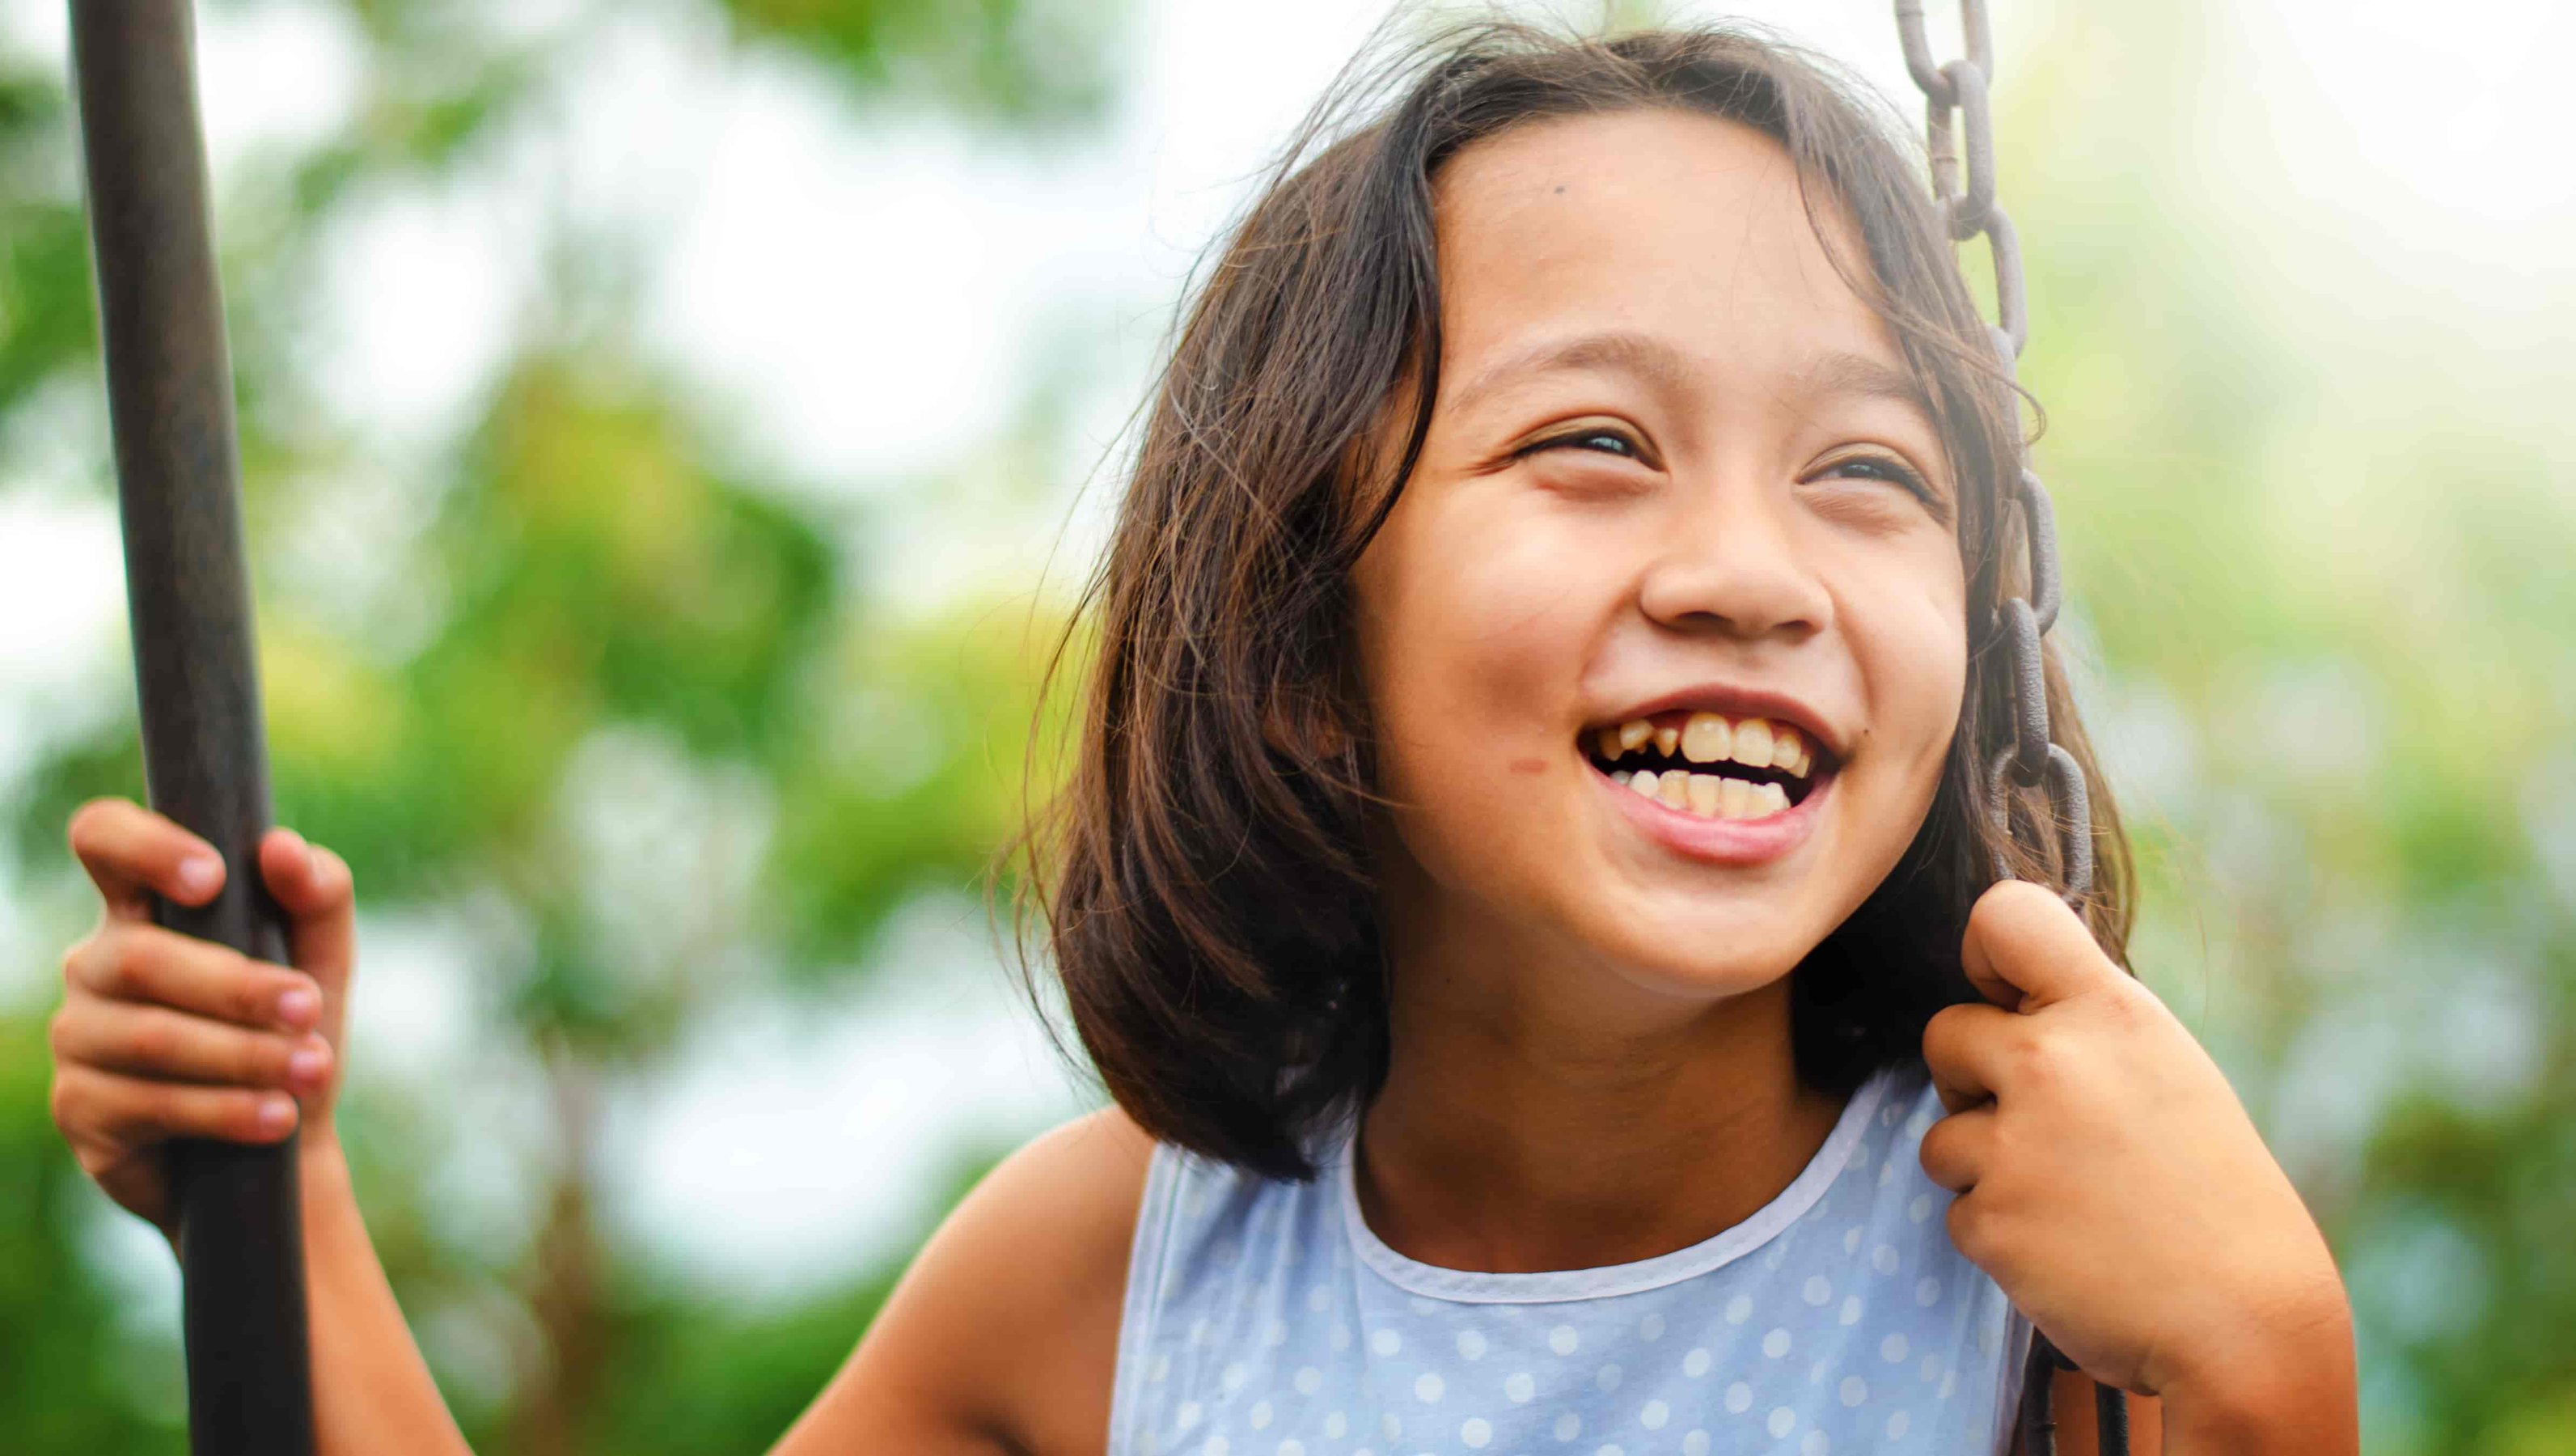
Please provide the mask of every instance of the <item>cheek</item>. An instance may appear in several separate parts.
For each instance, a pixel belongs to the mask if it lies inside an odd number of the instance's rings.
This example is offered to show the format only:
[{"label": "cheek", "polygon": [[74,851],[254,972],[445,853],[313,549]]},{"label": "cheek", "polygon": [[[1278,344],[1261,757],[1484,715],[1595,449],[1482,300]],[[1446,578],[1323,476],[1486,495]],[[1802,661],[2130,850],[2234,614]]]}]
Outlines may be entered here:
[{"label": "cheek", "polygon": [[1852,604],[1846,622],[1867,694],[1874,747],[1891,762],[1905,764],[1921,782],[1922,796],[1927,803],[1957,724],[1966,684],[1965,586],[1954,556],[1945,551],[1915,571],[1879,573]]},{"label": "cheek", "polygon": [[[1528,789],[1576,770],[1571,707],[1589,621],[1581,582],[1566,570],[1567,548],[1530,522],[1453,508],[1428,497],[1400,502],[1353,577],[1363,668],[1379,738],[1381,788],[1409,805],[1407,839],[1475,832],[1526,805]],[[1424,822],[1425,808],[1460,821],[1452,826]]]}]

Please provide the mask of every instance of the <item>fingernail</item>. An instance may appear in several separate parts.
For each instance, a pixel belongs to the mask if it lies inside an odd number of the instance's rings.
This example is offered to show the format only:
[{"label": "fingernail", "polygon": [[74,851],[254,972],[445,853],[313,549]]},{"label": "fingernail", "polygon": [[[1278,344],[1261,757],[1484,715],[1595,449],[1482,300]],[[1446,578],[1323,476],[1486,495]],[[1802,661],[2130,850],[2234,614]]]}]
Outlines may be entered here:
[{"label": "fingernail", "polygon": [[294,1118],[294,1105],[293,1100],[282,1095],[263,1099],[259,1112],[259,1120],[262,1128],[270,1132],[284,1131]]},{"label": "fingernail", "polygon": [[313,1082],[319,1079],[327,1064],[327,1053],[317,1048],[304,1048],[290,1055],[289,1076],[297,1082]]},{"label": "fingernail", "polygon": [[177,877],[183,890],[191,894],[203,894],[213,889],[220,879],[222,871],[221,859],[209,854],[191,854],[182,860],[177,871]]},{"label": "fingernail", "polygon": [[290,1026],[299,1028],[309,1025],[315,1018],[319,1009],[318,996],[308,988],[294,988],[282,994],[278,1003],[279,1018]]}]

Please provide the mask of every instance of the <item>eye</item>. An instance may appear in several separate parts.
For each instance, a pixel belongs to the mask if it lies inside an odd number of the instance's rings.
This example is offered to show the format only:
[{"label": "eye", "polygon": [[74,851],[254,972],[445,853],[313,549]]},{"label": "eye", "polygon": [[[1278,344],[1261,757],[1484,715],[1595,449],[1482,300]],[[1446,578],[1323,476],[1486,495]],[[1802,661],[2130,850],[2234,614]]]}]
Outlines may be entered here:
[{"label": "eye", "polygon": [[1826,467],[1827,474],[1846,473],[1858,478],[1885,480],[1898,485],[1928,503],[1936,503],[1935,493],[1920,473],[1893,457],[1880,455],[1858,455],[1835,461]]},{"label": "eye", "polygon": [[[1582,449],[1595,453],[1608,453],[1631,459],[1642,458],[1642,449],[1624,432],[1603,427],[1587,427],[1535,442],[1515,453],[1523,458],[1560,447]],[[1613,448],[1607,450],[1595,448],[1604,441]]]}]

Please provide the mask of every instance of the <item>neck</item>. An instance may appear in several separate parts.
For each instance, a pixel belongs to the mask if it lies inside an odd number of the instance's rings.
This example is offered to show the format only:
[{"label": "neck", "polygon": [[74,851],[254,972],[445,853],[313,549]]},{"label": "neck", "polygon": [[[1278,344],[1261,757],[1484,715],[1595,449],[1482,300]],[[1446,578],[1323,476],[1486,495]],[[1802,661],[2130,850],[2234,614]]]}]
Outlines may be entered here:
[{"label": "neck", "polygon": [[1411,934],[1392,916],[1389,1079],[1362,1119],[1355,1191],[1372,1232],[1400,1254],[1436,1266],[1507,1273],[1586,1268],[1646,1259],[1703,1241],[1744,1220],[1782,1192],[1819,1150],[1842,1111],[1843,1100],[1809,1091],[1797,1080],[1790,1051],[1788,977],[1722,999],[1672,997],[1581,961],[1575,949],[1516,946],[1444,926],[1438,934]]}]

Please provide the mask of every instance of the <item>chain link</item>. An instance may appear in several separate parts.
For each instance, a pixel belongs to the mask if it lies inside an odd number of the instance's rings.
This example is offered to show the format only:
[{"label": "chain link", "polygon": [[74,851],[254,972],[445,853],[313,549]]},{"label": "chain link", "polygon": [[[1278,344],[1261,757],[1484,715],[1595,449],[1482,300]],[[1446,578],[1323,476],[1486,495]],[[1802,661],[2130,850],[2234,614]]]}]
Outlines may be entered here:
[{"label": "chain link", "polygon": [[[1895,14],[1907,69],[1926,100],[1926,138],[1934,196],[1954,242],[1986,237],[1992,264],[1997,316],[1988,333],[2005,379],[2017,379],[2017,362],[2028,341],[2027,303],[2017,234],[1998,198],[1989,88],[1995,66],[1986,0],[1958,0],[1967,56],[1936,63],[1926,35],[1923,0],[1895,0]],[[2080,765],[2052,736],[2040,641],[2056,622],[2062,599],[2053,507],[2039,476],[2022,462],[2011,498],[2027,549],[2030,597],[2010,597],[1997,609],[1995,628],[2009,655],[2013,739],[1990,762],[1988,796],[2012,833],[2011,798],[2016,790],[2045,789],[2049,820],[2056,828],[2060,893],[2071,903],[2080,902],[2092,883],[2093,861],[2087,785]],[[2010,866],[1998,856],[1998,877],[2010,877]]]},{"label": "chain link", "polygon": [[[1989,88],[1995,64],[1985,0],[1959,0],[1967,56],[1936,65],[1925,33],[1923,0],[1895,0],[1895,14],[1908,71],[1926,99],[1926,132],[1933,191],[1953,241],[1988,238],[1998,316],[1988,331],[2006,380],[2017,378],[2017,362],[2029,336],[2018,236],[1997,197]],[[2088,787],[2081,766],[2052,736],[2040,642],[2057,620],[2063,597],[2052,502],[2038,475],[2022,462],[2011,497],[2027,545],[2030,595],[2004,600],[1994,624],[2009,656],[2013,738],[1991,759],[1986,787],[2008,834],[2014,832],[2010,801],[2017,790],[2042,788],[2057,835],[2060,893],[2071,903],[2079,903],[2091,886],[2094,871]],[[2026,1446],[2033,1456],[2052,1456],[2056,1448],[2049,1393],[2054,1371],[2077,1367],[2037,1330],[2022,1398]],[[2097,1449],[2107,1456],[2127,1456],[2126,1410],[2116,1393],[2097,1384]],[[2010,877],[2012,868],[1998,855],[1997,876]]]}]

